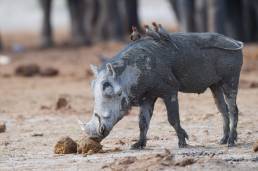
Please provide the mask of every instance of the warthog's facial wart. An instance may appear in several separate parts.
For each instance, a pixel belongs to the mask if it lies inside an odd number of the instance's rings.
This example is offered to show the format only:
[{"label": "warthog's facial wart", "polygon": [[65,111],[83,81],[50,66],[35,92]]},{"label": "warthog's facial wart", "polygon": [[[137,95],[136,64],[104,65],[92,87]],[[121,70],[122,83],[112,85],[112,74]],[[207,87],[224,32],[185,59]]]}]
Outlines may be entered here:
[{"label": "warthog's facial wart", "polygon": [[103,139],[107,136],[113,127],[124,115],[126,111],[127,97],[123,90],[121,86],[118,82],[116,78],[116,74],[112,66],[109,62],[104,70],[98,71],[96,66],[90,66],[96,78],[97,79],[93,80],[91,85],[94,95],[95,101],[94,107],[94,111],[91,120],[87,123],[82,125],[85,131],[90,137],[99,138]]}]

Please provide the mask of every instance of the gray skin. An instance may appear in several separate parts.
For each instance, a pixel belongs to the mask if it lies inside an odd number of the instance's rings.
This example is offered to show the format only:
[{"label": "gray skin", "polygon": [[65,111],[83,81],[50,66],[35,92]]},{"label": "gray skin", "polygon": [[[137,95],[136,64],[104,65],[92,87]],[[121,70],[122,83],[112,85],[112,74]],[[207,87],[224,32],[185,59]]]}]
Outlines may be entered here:
[{"label": "gray skin", "polygon": [[236,102],[239,78],[242,64],[243,57],[242,53],[243,43],[216,33],[178,33],[166,34],[163,30],[158,32],[161,38],[153,37],[149,34],[142,38],[131,43],[107,63],[98,68],[95,66],[91,66],[96,78],[92,83],[95,101],[94,113],[90,121],[87,124],[81,123],[81,127],[90,137],[102,140],[107,136],[113,127],[128,111],[133,106],[140,106],[139,122],[140,134],[138,142],[132,145],[132,149],[143,149],[146,145],[146,136],[152,115],[155,102],[157,98],[162,98],[165,104],[167,111],[168,121],[175,130],[178,137],[178,143],[179,147],[185,147],[188,136],[186,132],[182,127],[180,123],[178,100],[178,92],[191,93],[203,93],[208,87],[212,92],[217,106],[223,117],[223,136],[219,143],[234,146],[237,136],[238,109]]}]

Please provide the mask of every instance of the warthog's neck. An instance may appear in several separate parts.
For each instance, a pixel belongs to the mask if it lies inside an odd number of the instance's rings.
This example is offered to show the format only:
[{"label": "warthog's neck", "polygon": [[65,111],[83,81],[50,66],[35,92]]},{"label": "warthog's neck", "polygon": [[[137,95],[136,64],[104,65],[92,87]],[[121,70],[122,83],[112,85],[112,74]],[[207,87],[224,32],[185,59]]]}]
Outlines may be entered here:
[{"label": "warthog's neck", "polygon": [[129,110],[133,104],[134,102],[134,100],[137,96],[136,92],[133,91],[134,88],[138,86],[138,81],[140,74],[140,69],[136,67],[138,66],[133,66],[127,65],[129,66],[126,66],[124,70],[123,70],[119,76],[119,82],[123,90],[125,101],[122,100],[122,106],[126,107],[127,110]]}]

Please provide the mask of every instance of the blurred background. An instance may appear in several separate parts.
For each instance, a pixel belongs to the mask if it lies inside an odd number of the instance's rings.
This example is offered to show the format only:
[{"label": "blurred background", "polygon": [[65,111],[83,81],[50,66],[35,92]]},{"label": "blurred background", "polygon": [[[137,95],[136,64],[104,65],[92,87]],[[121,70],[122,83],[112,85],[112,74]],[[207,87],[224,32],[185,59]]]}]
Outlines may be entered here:
[{"label": "blurred background", "polygon": [[[21,75],[26,71],[25,76],[33,76],[38,74],[29,73],[35,71],[39,71],[39,66],[32,65],[24,70],[18,66],[24,64],[51,65],[55,67],[55,72],[51,69],[50,76],[52,73],[63,73],[70,68],[74,72],[74,65],[78,70],[78,65],[83,66],[83,70],[88,67],[89,62],[99,64],[104,60],[113,56],[129,41],[132,26],[136,26],[139,32],[144,33],[143,24],[150,24],[154,21],[161,24],[170,32],[217,32],[241,41],[245,42],[244,56],[245,54],[243,70],[252,70],[257,68],[257,48],[256,43],[258,40],[258,0],[150,0],[29,0],[25,1],[15,0],[0,0],[0,74],[5,76],[14,74]],[[75,65],[69,61],[74,61]]]},{"label": "blurred background", "polygon": [[[196,32],[217,32],[245,42],[256,42],[258,39],[258,2],[255,0],[164,0],[157,1],[153,0],[69,0],[30,0],[24,1],[14,0],[10,1],[6,0],[0,0],[0,46],[1,50],[10,48],[15,51],[19,51],[27,46],[46,48],[55,46],[58,41],[64,44],[76,46],[89,46],[102,41],[118,41],[123,42],[127,39],[133,25],[141,30],[143,24],[148,24],[154,21],[163,24],[169,31]],[[31,36],[30,41],[26,40],[22,40],[22,35]]]},{"label": "blurred background", "polygon": [[[140,0],[142,1],[116,0],[100,1],[90,0],[70,0],[65,1],[61,0],[32,0],[24,1],[15,0],[11,2],[7,0],[2,0],[0,3],[0,32],[2,39],[2,47],[9,48],[19,44],[23,46],[29,46],[46,48],[47,47],[54,47],[61,38],[61,44],[63,43],[76,46],[89,46],[97,42],[104,41],[119,41],[121,42],[126,41],[131,30],[131,26],[134,25],[140,29],[143,23],[150,23],[153,21],[157,21],[171,28],[175,28],[177,24],[176,18],[169,2],[165,0],[160,2],[156,1]],[[22,40],[23,36],[20,33],[28,35],[33,37],[30,42]]]}]

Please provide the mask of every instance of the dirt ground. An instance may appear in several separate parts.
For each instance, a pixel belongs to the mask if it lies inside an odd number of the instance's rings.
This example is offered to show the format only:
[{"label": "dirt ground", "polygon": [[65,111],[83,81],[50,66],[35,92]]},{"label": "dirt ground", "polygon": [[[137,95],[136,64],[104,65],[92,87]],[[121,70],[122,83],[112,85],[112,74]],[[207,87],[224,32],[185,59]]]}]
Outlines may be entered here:
[{"label": "dirt ground", "polygon": [[[138,125],[138,111],[136,107],[115,126],[110,134],[102,143],[105,149],[112,152],[95,154],[87,156],[76,154],[58,155],[54,154],[54,145],[61,136],[69,136],[75,140],[84,134],[78,125],[77,118],[86,121],[90,118],[93,107],[93,99],[90,87],[90,82],[93,78],[89,72],[89,63],[99,64],[97,56],[102,54],[112,56],[125,45],[117,43],[102,43],[89,48],[69,48],[59,47],[54,49],[42,50],[34,48],[21,53],[16,53],[9,51],[3,52],[12,58],[11,64],[0,67],[0,120],[6,123],[6,132],[0,134],[0,170],[119,170],[209,170],[258,170],[258,153],[253,153],[252,146],[258,138],[258,89],[256,85],[258,81],[258,45],[249,45],[245,49],[245,57],[238,98],[239,113],[238,138],[237,146],[232,148],[217,143],[222,135],[222,119],[216,108],[211,94],[209,90],[200,95],[194,94],[179,94],[181,123],[190,137],[188,143],[190,147],[179,149],[177,145],[177,138],[174,130],[167,121],[165,107],[160,99],[156,104],[154,114],[149,128],[147,147],[142,151],[130,150],[130,146],[135,142],[139,134]],[[41,77],[37,76],[28,78],[15,76],[14,71],[17,65],[35,63],[42,67],[56,67],[61,73],[55,77]],[[56,111],[55,106],[59,96],[67,99],[70,106]],[[186,159],[193,161],[184,166],[180,162]],[[116,148],[122,149],[115,152],[111,150]],[[167,148],[172,154],[167,154]]]}]

